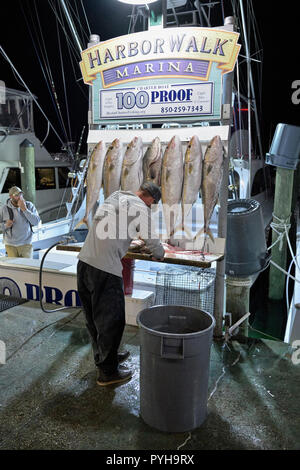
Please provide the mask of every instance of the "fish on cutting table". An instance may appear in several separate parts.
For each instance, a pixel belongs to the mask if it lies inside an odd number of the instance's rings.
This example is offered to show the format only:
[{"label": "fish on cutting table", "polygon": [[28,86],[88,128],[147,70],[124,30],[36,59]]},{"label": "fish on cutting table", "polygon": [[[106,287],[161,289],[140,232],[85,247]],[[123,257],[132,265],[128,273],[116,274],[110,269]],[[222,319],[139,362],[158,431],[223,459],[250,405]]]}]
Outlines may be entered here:
[{"label": "fish on cutting table", "polygon": [[122,165],[121,176],[121,189],[125,191],[131,191],[135,193],[140,187],[143,181],[143,170],[142,166],[143,160],[143,145],[141,137],[134,137],[127,147],[124,157]]},{"label": "fish on cutting table", "polygon": [[197,198],[200,189],[202,178],[202,153],[201,144],[198,137],[194,135],[189,142],[185,154],[183,183],[182,198],[181,202],[182,206],[182,230],[187,233],[189,232],[185,224],[185,220]]},{"label": "fish on cutting table", "polygon": [[101,140],[95,147],[92,152],[89,163],[88,167],[87,176],[87,184],[86,207],[85,214],[82,220],[76,225],[75,229],[79,227],[80,225],[85,224],[89,227],[88,220],[89,215],[99,197],[100,190],[102,185],[102,179],[103,169],[106,151],[105,143]]},{"label": "fish on cutting table", "polygon": [[161,184],[161,188],[163,209],[168,237],[171,238],[175,231],[175,224],[180,211],[180,205],[182,193],[183,175],[183,161],[182,146],[179,137],[175,135],[172,137],[165,150],[162,161]]},{"label": "fish on cutting table", "polygon": [[224,156],[224,150],[220,136],[216,135],[210,142],[206,150],[204,157],[203,165],[202,188],[202,201],[204,208],[204,226],[195,237],[196,238],[199,234],[204,232],[204,245],[207,236],[207,234],[214,243],[214,238],[209,227],[212,215],[218,199],[223,176]]},{"label": "fish on cutting table", "polygon": [[104,197],[105,199],[109,196],[114,192],[120,189],[121,175],[123,157],[122,152],[122,145],[119,139],[117,137],[110,145],[107,150],[104,163],[103,176],[103,181]]},{"label": "fish on cutting table", "polygon": [[152,182],[159,186],[160,186],[161,182],[161,174],[162,156],[162,152],[161,143],[159,137],[156,137],[148,147],[143,159],[143,182]]}]

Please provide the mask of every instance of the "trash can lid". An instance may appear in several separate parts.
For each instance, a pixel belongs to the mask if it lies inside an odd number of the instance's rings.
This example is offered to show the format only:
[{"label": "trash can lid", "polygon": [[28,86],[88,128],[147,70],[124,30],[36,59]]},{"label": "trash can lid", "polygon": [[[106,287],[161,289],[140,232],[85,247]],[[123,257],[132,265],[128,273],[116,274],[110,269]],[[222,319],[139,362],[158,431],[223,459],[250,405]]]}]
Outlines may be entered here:
[{"label": "trash can lid", "polygon": [[136,319],[138,326],[150,332],[155,335],[161,336],[161,335],[173,337],[181,337],[183,336],[189,338],[205,334],[215,327],[215,320],[211,314],[207,312],[194,307],[190,307],[177,305],[157,305],[143,310],[139,312]]}]

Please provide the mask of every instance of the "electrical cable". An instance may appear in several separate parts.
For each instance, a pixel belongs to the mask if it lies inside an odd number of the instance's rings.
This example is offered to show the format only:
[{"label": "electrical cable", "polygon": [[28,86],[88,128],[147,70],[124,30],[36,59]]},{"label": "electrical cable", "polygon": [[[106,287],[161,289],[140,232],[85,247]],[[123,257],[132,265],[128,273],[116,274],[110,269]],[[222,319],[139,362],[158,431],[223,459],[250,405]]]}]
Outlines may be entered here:
[{"label": "electrical cable", "polygon": [[39,300],[41,308],[45,313],[51,313],[71,308],[67,306],[60,307],[56,309],[46,310],[43,304],[42,299],[42,270],[45,258],[51,249],[60,244],[63,244],[70,240],[77,241],[73,238],[75,237],[66,236],[64,240],[55,243],[50,246],[46,251],[43,256],[40,264],[39,275]]},{"label": "electrical cable", "polygon": [[42,114],[48,122],[50,122],[51,127],[57,138],[58,138],[62,145],[64,145],[64,143],[59,135],[53,126],[45,113],[37,101],[35,97],[32,93],[23,79],[11,61],[1,45],[0,46],[0,52],[14,70],[22,82],[23,85],[26,89]]},{"label": "electrical cable", "polygon": [[[6,358],[6,362],[9,360],[23,348],[32,338],[47,328],[61,321],[61,317],[60,319],[54,321],[43,327],[37,331],[33,334],[12,353]],[[77,316],[82,312],[81,308],[72,318],[67,321],[63,323],[62,327],[77,318]]]},{"label": "electrical cable", "polygon": [[[54,93],[55,91],[53,79],[45,45],[43,36],[41,32],[42,39],[42,45],[39,39],[35,24],[31,13],[31,18],[32,28],[30,26],[28,21],[24,10],[22,6],[21,7],[28,31],[30,35],[34,49],[36,53],[39,64],[47,86],[54,109],[57,115],[57,118],[59,122],[63,132],[64,132],[64,128],[62,118],[54,98]],[[36,46],[34,38],[31,29],[35,32],[37,40],[42,55],[41,58]],[[37,21],[39,25],[41,31],[41,26],[40,23],[37,10],[36,11]],[[48,119],[48,128],[50,122]],[[47,138],[48,136],[48,130],[47,132]],[[50,89],[52,85],[52,90]]]}]

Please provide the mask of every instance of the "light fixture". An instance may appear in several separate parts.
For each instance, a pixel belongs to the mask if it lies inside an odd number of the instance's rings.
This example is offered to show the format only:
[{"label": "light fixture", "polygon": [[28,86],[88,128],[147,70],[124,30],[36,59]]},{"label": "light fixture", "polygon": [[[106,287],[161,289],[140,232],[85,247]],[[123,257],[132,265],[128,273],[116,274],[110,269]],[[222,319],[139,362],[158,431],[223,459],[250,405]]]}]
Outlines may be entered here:
[{"label": "light fixture", "polygon": [[133,5],[137,5],[148,4],[156,2],[158,0],[117,0],[123,3],[125,3]]}]

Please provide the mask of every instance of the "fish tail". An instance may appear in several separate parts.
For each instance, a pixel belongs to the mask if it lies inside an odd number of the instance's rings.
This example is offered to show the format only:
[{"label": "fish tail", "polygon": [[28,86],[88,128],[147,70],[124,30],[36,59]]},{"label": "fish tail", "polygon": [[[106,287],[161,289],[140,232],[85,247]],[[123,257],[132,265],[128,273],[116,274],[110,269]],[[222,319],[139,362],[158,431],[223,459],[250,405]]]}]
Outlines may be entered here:
[{"label": "fish tail", "polygon": [[204,227],[200,229],[194,237],[194,240],[193,238],[194,242],[203,232],[204,234]]},{"label": "fish tail", "polygon": [[210,229],[208,227],[206,230],[206,233],[209,237],[214,244],[215,239],[214,241],[214,237]]},{"label": "fish tail", "polygon": [[193,238],[192,237],[191,231],[190,231],[188,227],[185,226],[184,221],[183,221],[180,228],[181,228],[182,232],[186,234],[189,239]]},{"label": "fish tail", "polygon": [[89,225],[87,220],[84,216],[83,220],[82,218],[75,227],[74,230],[75,230],[79,227],[84,224],[87,225],[87,226],[89,230]]}]

